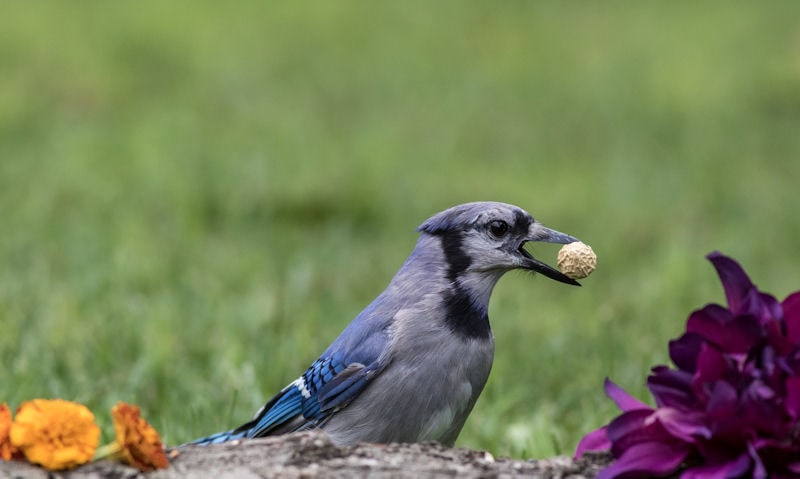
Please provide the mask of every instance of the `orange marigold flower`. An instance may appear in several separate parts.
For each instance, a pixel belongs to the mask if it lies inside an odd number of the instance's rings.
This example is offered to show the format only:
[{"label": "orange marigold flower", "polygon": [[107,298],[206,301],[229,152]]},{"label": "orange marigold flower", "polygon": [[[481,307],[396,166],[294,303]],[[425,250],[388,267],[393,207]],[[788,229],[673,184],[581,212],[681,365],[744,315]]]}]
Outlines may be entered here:
[{"label": "orange marigold flower", "polygon": [[12,422],[12,418],[11,411],[5,402],[0,405],[0,459],[8,461],[15,456],[17,452],[15,447],[11,443],[9,435]]},{"label": "orange marigold flower", "polygon": [[94,420],[93,414],[83,405],[59,399],[50,400],[36,399],[22,403],[10,428],[10,437],[12,445],[20,450],[28,461],[38,464],[50,470],[60,470],[75,467],[91,460],[99,442],[100,431]]},{"label": "orange marigold flower", "polygon": [[141,417],[139,407],[121,402],[111,409],[116,435],[116,444],[121,450],[125,462],[143,471],[148,471],[160,468],[167,468],[169,464],[158,432]]}]

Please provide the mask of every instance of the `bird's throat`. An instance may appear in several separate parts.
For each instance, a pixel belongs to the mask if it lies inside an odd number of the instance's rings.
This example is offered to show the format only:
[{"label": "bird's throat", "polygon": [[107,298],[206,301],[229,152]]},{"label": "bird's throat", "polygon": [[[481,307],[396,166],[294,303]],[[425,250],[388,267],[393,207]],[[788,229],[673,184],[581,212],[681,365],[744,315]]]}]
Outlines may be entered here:
[{"label": "bird's throat", "polygon": [[491,330],[488,315],[488,308],[479,302],[463,289],[454,286],[443,295],[445,314],[444,320],[447,327],[455,334],[463,339],[471,339],[486,340],[491,338]]}]

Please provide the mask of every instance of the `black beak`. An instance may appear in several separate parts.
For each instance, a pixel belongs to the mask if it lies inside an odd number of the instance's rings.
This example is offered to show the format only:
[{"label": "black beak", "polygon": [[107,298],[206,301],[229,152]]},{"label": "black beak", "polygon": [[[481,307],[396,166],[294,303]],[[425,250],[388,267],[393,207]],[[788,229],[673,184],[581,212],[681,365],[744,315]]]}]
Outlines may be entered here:
[{"label": "black beak", "polygon": [[549,278],[570,285],[581,286],[578,282],[573,279],[568,277],[556,269],[535,258],[528,252],[524,248],[525,243],[529,241],[536,242],[545,242],[561,244],[566,244],[580,241],[576,238],[571,236],[545,227],[538,223],[533,222],[531,225],[529,234],[519,246],[519,251],[524,259],[523,268],[531,270],[540,273]]}]

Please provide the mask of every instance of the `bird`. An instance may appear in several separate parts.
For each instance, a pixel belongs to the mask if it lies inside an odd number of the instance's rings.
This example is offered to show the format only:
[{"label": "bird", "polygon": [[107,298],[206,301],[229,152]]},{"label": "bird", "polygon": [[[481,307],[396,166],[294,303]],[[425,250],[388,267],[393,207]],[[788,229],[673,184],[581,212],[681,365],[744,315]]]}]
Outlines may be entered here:
[{"label": "bird", "polygon": [[483,201],[460,204],[433,215],[418,227],[419,237],[413,250],[387,286],[342,332],[304,373],[286,386],[257,411],[253,419],[234,429],[198,439],[187,444],[202,445],[309,430],[323,430],[334,444],[438,442],[452,447],[486,383],[493,361],[495,346],[488,316],[489,300],[494,287],[503,274],[512,270],[527,270],[566,284],[580,286],[578,282],[532,256],[524,247],[527,242],[572,243],[580,240],[574,237],[545,227],[522,208],[507,203]]}]

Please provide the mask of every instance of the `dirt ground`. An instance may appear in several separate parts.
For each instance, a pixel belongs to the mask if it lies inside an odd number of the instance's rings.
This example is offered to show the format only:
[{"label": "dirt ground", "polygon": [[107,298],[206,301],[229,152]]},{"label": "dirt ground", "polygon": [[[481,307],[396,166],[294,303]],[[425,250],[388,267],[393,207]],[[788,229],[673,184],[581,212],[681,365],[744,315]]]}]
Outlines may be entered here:
[{"label": "dirt ground", "polygon": [[311,432],[208,446],[191,446],[172,451],[170,468],[145,474],[126,466],[106,461],[92,463],[71,471],[53,473],[22,462],[0,462],[0,478],[109,478],[122,479],[144,477],[156,479],[193,478],[225,479],[232,478],[254,479],[259,478],[448,478],[593,478],[609,459],[606,455],[588,455],[577,461],[564,457],[525,461],[493,457],[489,452],[464,449],[451,449],[435,443],[378,445],[374,444],[362,444],[350,447],[337,447],[324,435]]}]

